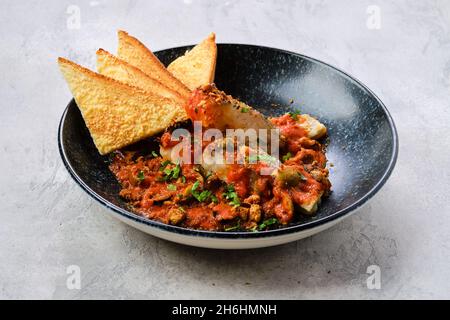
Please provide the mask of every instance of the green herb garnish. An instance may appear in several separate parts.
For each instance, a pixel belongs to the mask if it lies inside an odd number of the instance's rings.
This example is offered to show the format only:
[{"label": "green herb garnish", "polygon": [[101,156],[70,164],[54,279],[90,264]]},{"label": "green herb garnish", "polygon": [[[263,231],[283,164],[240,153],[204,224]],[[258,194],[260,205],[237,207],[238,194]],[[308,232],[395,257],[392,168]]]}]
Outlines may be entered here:
[{"label": "green herb garnish", "polygon": [[193,185],[191,189],[191,193],[192,195],[197,201],[202,202],[203,202],[211,198],[213,202],[215,198],[216,201],[217,199],[213,194],[212,196],[212,192],[208,190],[204,190],[200,192],[197,190],[199,186],[200,182],[198,179]]},{"label": "green herb garnish", "polygon": [[271,225],[278,223],[278,220],[275,218],[271,218],[269,219],[262,222],[264,223],[261,223],[258,227],[259,230],[262,230]]},{"label": "green herb garnish", "polygon": [[287,154],[282,157],[282,160],[283,162],[289,160],[292,156],[292,155],[289,151]]},{"label": "green herb garnish", "polygon": [[159,156],[155,151],[152,151],[151,153],[154,158],[155,156],[155,158]]},{"label": "green herb garnish", "polygon": [[241,113],[248,113],[249,112],[249,108],[247,107],[242,107],[241,109]]},{"label": "green herb garnish", "polygon": [[174,179],[178,179],[178,178],[180,175],[181,170],[181,166],[178,164],[177,164],[172,173]]},{"label": "green herb garnish", "polygon": [[224,231],[228,232],[230,231],[239,230],[240,228],[240,221],[238,221],[237,225],[230,227],[224,229]]},{"label": "green herb garnish", "polygon": [[163,179],[165,181],[169,181],[173,179],[178,179],[179,175],[180,177],[181,168],[179,164],[178,163],[175,167],[171,168],[167,168],[163,170],[164,175],[165,175]]},{"label": "green herb garnish", "polygon": [[240,206],[240,200],[236,192],[235,191],[234,185],[231,184],[226,186],[225,193],[222,195],[228,200],[230,200],[229,204],[235,206]]},{"label": "green herb garnish", "polygon": [[203,202],[210,198],[212,194],[212,192],[208,190],[206,190],[202,191],[197,197],[196,195],[196,199],[200,202]]},{"label": "green herb garnish", "polygon": [[217,197],[213,194],[210,196],[212,201],[213,202],[217,204],[219,202]]},{"label": "green herb garnish", "polygon": [[191,192],[195,192],[197,190],[200,183],[200,181],[198,180],[192,185]]},{"label": "green herb garnish", "polygon": [[159,170],[162,171],[167,167],[167,165],[171,163],[171,161],[167,160],[166,160],[162,162],[160,167]]},{"label": "green herb garnish", "polygon": [[141,170],[140,170],[137,175],[137,177],[136,177],[139,182],[142,182],[145,178],[144,172]]},{"label": "green herb garnish", "polygon": [[168,184],[170,185],[167,185],[167,189],[171,191],[176,191],[177,189],[178,188],[174,185],[172,184]]},{"label": "green herb garnish", "polygon": [[183,184],[184,183],[186,182],[186,177],[185,176],[181,176],[181,180]]},{"label": "green herb garnish", "polygon": [[301,114],[299,110],[296,110],[292,111],[288,113],[291,117],[292,119],[296,121],[298,120],[298,116]]}]

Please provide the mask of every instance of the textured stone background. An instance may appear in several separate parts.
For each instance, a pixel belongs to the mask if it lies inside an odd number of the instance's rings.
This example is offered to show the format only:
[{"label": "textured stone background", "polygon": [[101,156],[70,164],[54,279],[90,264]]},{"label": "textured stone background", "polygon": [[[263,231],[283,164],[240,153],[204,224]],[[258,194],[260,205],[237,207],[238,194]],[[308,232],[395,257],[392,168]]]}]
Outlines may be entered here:
[{"label": "textured stone background", "polygon": [[[450,130],[450,2],[446,1],[202,1],[71,1],[2,1],[0,5],[0,94],[1,100],[0,157],[0,298],[359,298],[450,298],[450,208],[449,204]],[[245,251],[217,251],[185,247],[151,237],[116,221],[73,182],[59,158],[56,138],[58,121],[71,96],[56,66],[56,57],[60,55],[94,67],[94,52],[100,46],[111,51],[116,49],[116,31],[121,27],[140,38],[154,50],[197,42],[211,31],[216,31],[219,41],[267,45],[303,53],[330,63],[352,74],[372,89],[385,102],[396,121],[400,137],[400,153],[396,169],[387,184],[364,210],[331,229],[305,240],[273,248]],[[81,290],[68,290],[66,286],[66,268],[70,265],[80,265],[82,276]],[[373,264],[380,266],[382,278],[381,290],[368,290],[366,268]],[[381,30],[367,28],[367,8],[376,4],[381,11]],[[68,8],[71,4],[79,7],[81,20],[80,30],[67,28]]]}]

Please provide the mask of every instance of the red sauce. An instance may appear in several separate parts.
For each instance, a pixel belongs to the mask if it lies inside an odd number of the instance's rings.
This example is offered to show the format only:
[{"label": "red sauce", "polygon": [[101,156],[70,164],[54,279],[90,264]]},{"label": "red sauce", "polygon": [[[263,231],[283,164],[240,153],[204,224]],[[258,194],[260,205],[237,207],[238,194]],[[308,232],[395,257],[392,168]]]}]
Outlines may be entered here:
[{"label": "red sauce", "polygon": [[213,208],[216,215],[216,219],[220,221],[227,220],[232,220],[236,218],[237,214],[237,211],[230,205],[222,202],[218,204]]},{"label": "red sauce", "polygon": [[306,120],[299,118],[295,121],[292,116],[288,114],[278,117],[269,119],[271,122],[280,129],[281,135],[285,137],[287,141],[287,147],[289,151],[295,153],[301,149],[300,139],[308,136],[308,132],[303,128],[299,125],[299,121],[301,122]]},{"label": "red sauce", "polygon": [[186,227],[194,229],[211,230],[219,230],[220,226],[219,221],[214,217],[212,209],[208,207],[199,206],[197,207],[190,208],[187,210],[187,214],[185,222],[184,222]]},{"label": "red sauce", "polygon": [[[261,162],[254,164],[233,164],[227,172],[226,183],[220,180],[214,175],[208,177],[195,165],[182,164],[178,166],[172,163],[167,164],[161,157],[136,157],[135,153],[129,152],[116,154],[110,166],[111,171],[115,174],[122,187],[120,195],[132,205],[136,212],[150,219],[166,223],[194,229],[228,231],[266,229],[265,222],[275,218],[279,225],[287,225],[295,219],[295,206],[302,208],[317,201],[322,195],[329,192],[331,185],[328,178],[324,148],[320,143],[307,137],[307,133],[289,114],[271,119],[272,123],[279,128],[286,143],[281,152],[282,156],[288,154],[280,168],[271,175],[261,175],[260,170],[268,165]],[[213,125],[221,113],[217,109],[216,97],[208,95],[200,89],[195,91],[185,108],[191,120],[200,120],[205,128]],[[161,136],[160,143],[163,148],[171,148],[180,142],[171,141],[170,131]],[[203,142],[202,147],[206,146],[207,142]]]},{"label": "red sauce", "polygon": [[249,168],[242,166],[243,165],[234,164],[227,176],[227,181],[231,184],[233,184],[237,193],[240,198],[245,198],[249,194],[250,176],[252,172]]},{"label": "red sauce", "polygon": [[218,106],[219,102],[217,96],[211,95],[207,86],[204,89],[200,88],[194,91],[191,97],[188,101],[184,107],[187,114],[189,118],[193,121],[200,121],[203,127],[207,128],[214,127],[214,125],[221,116],[221,110]]},{"label": "red sauce", "polygon": [[166,132],[161,136],[160,143],[163,148],[169,148],[173,147],[179,143],[181,141],[171,140],[171,134],[170,132]]}]

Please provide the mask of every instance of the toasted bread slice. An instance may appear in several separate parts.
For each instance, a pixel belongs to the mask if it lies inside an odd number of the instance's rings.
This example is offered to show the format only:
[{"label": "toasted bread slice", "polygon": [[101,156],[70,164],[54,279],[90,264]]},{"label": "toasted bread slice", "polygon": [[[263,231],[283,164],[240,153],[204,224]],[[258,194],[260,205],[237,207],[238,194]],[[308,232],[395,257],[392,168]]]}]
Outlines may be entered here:
[{"label": "toasted bread slice", "polygon": [[138,40],[124,31],[119,31],[118,36],[119,40],[118,53],[119,58],[136,67],[151,77],[156,79],[165,85],[178,93],[185,98],[189,98],[190,94],[190,90],[181,82],[171,74],[153,53]]},{"label": "toasted bread slice", "polygon": [[105,50],[99,49],[96,54],[97,56],[97,71],[101,74],[119,81],[142,89],[150,93],[160,95],[171,99],[182,104],[187,101],[178,93],[164,85],[156,79],[152,78],[139,69],[116,57]]},{"label": "toasted bread slice", "polygon": [[214,79],[217,55],[217,47],[215,41],[215,34],[212,32],[209,36],[184,55],[173,61],[167,68],[173,75],[186,85],[189,89],[193,90],[202,85],[213,83]]},{"label": "toasted bread slice", "polygon": [[119,81],[139,88],[151,94],[158,95],[174,100],[178,105],[176,118],[175,121],[183,121],[187,120],[187,116],[183,106],[187,101],[178,93],[162,84],[162,83],[155,79],[150,77],[139,69],[116,57],[103,49],[99,49],[97,52],[97,71],[101,74]]},{"label": "toasted bread slice", "polygon": [[59,57],[58,62],[61,70],[68,84],[98,150],[103,155],[155,134],[170,126],[174,121],[178,107],[173,100],[150,94],[144,91],[91,71],[70,61]]}]

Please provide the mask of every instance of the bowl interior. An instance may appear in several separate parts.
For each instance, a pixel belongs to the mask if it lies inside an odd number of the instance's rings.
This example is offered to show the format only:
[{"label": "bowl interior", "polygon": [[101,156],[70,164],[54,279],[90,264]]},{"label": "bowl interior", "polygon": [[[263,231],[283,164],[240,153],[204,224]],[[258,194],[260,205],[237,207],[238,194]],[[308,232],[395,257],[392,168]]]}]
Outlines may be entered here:
[{"label": "bowl interior", "polygon": [[[303,217],[295,224],[298,228],[327,221],[347,213],[367,200],[384,184],[395,164],[397,152],[397,137],[394,125],[386,109],[375,95],[361,84],[344,73],[326,64],[304,56],[276,49],[247,45],[219,44],[216,72],[216,83],[219,88],[254,107],[268,116],[278,115],[295,108],[314,116],[327,126],[330,141],[327,151],[327,156],[332,166],[330,170],[330,179],[333,186],[331,195],[323,201],[316,215],[312,217]],[[73,100],[69,105],[61,121],[60,134],[60,143],[63,159],[69,170],[82,186],[94,192],[97,199],[107,205],[129,210],[128,205],[118,196],[119,186],[107,165],[108,158],[99,155],[92,141],[76,104]],[[166,64],[185,52],[188,47],[181,47],[160,51],[155,54]]]}]

